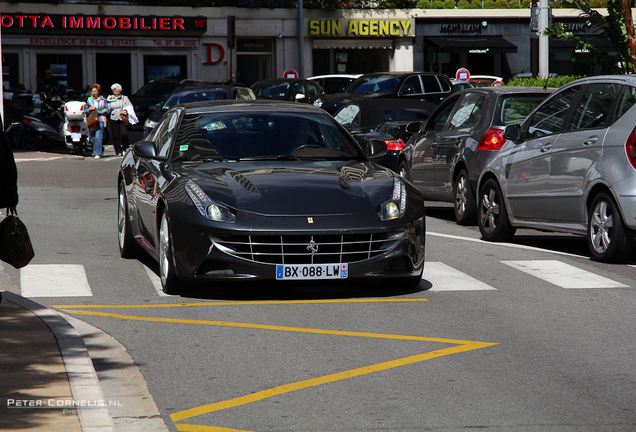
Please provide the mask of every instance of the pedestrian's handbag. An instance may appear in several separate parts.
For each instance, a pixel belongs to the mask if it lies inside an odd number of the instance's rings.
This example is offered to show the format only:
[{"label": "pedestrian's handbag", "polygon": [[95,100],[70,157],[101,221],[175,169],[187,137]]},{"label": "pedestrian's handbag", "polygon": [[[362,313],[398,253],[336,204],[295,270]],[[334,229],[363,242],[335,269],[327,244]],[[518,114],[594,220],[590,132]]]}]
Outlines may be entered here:
[{"label": "pedestrian's handbag", "polygon": [[34,252],[27,229],[23,222],[18,218],[17,213],[14,208],[7,208],[7,215],[0,223],[0,260],[7,262],[17,269],[24,267],[31,261],[34,256]]},{"label": "pedestrian's handbag", "polygon": [[120,113],[120,116],[122,121],[125,126],[130,126],[130,124],[129,117],[127,113]]},{"label": "pedestrian's handbag", "polygon": [[99,116],[97,110],[92,110],[91,112],[90,110],[87,120],[87,127],[90,129],[95,129],[98,127],[99,123]]}]

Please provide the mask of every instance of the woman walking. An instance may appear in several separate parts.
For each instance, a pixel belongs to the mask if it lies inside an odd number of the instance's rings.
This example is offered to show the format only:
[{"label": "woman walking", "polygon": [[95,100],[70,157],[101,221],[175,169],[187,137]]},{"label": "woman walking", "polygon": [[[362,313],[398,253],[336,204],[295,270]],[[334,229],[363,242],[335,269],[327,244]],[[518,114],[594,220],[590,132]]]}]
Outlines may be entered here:
[{"label": "woman walking", "polygon": [[108,96],[107,100],[110,112],[110,120],[109,124],[110,130],[110,135],[114,150],[117,156],[119,156],[128,149],[129,145],[128,136],[128,125],[125,124],[123,120],[123,116],[127,116],[127,110],[123,108],[131,105],[129,98],[122,94],[122,86],[116,83],[111,86],[113,94]]},{"label": "woman walking", "polygon": [[104,130],[107,125],[107,116],[109,111],[108,104],[105,98],[100,95],[102,88],[100,84],[96,83],[91,86],[91,92],[92,96],[88,98],[87,103],[85,106],[85,110],[88,114],[96,109],[99,117],[99,121],[95,127],[90,132],[93,139],[93,154],[96,159],[101,159],[103,152],[103,140]]}]

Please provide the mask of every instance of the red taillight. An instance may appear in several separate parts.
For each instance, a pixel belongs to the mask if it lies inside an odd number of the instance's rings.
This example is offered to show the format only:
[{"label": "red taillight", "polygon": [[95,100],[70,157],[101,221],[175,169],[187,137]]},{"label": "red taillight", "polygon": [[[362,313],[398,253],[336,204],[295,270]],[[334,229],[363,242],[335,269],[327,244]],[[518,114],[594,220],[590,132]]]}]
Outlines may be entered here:
[{"label": "red taillight", "polygon": [[505,141],[502,130],[498,129],[491,128],[484,134],[478,145],[477,150],[499,150],[503,145]]},{"label": "red taillight", "polygon": [[79,125],[71,125],[70,128],[71,132],[74,133],[79,133],[81,130],[81,126]]},{"label": "red taillight", "polygon": [[387,146],[387,150],[393,150],[398,151],[402,150],[405,146],[404,140],[400,139],[391,139],[389,140],[384,140]]},{"label": "red taillight", "polygon": [[631,131],[631,132],[625,144],[627,156],[632,167],[636,168],[636,128]]}]

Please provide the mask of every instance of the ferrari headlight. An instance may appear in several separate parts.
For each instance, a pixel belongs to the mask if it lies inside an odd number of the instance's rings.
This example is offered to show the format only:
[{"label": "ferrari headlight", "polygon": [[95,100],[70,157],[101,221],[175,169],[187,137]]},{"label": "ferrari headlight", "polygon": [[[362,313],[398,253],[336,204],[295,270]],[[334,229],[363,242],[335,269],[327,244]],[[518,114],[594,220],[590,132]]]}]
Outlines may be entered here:
[{"label": "ferrari headlight", "polygon": [[394,178],[394,186],[392,196],[389,200],[383,203],[378,214],[383,221],[393,220],[403,216],[406,209],[406,188],[403,182],[398,178]]},{"label": "ferrari headlight", "polygon": [[234,213],[232,213],[228,207],[213,200],[206,194],[200,186],[190,179],[185,187],[186,191],[201,215],[207,219],[214,221],[221,222],[233,223],[236,221],[236,217]]}]

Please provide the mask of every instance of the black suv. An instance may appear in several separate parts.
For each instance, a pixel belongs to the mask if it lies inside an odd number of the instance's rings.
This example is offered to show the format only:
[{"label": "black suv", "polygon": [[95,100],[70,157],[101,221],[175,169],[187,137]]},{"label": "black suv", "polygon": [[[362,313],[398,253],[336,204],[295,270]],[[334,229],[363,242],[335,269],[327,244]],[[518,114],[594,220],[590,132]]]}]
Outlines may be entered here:
[{"label": "black suv", "polygon": [[165,78],[163,79],[156,79],[149,82],[140,88],[136,93],[129,97],[135,111],[136,116],[139,120],[139,124],[143,125],[150,114],[149,109],[150,107],[162,102],[176,89],[180,87],[201,83],[203,81],[191,79],[177,79]]},{"label": "black suv", "polygon": [[450,81],[448,77],[442,74],[413,72],[383,72],[379,73],[371,73],[363,75],[353,82],[344,92],[325,97],[322,108],[333,115],[341,107],[349,103],[371,98],[388,98],[430,102],[436,105],[453,93],[457,91]]}]

